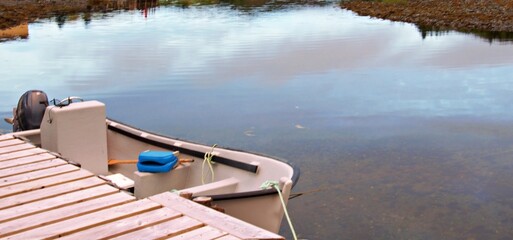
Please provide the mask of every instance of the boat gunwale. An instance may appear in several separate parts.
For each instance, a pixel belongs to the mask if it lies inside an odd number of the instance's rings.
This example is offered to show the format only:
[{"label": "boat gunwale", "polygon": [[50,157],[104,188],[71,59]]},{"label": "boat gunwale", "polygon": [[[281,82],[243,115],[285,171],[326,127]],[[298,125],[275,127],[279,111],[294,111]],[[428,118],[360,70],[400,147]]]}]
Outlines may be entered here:
[{"label": "boat gunwale", "polygon": [[[145,133],[150,134],[155,136],[197,145],[205,146],[207,145],[174,137],[167,136],[138,128],[122,122],[109,118],[106,119],[115,125],[108,123],[108,129],[125,136],[134,139],[153,145],[157,145],[159,147],[173,151],[180,151],[187,150],[189,155],[199,155],[204,156],[203,152],[177,146],[162,142],[154,139],[150,139],[146,136],[140,136],[118,127],[117,124]],[[207,195],[206,196],[210,197],[215,201],[240,199],[247,198],[260,197],[268,195],[277,194],[277,190],[273,188],[266,189],[234,193]],[[256,155],[274,160],[287,164],[292,168],[293,172],[291,179],[292,183],[292,188],[296,185],[300,175],[300,170],[297,165],[284,159],[277,157],[262,154],[249,151],[224,147],[219,147],[222,149]],[[251,165],[233,159],[223,158],[230,161],[240,163],[246,165]],[[238,167],[236,168],[255,173],[254,171]]]}]

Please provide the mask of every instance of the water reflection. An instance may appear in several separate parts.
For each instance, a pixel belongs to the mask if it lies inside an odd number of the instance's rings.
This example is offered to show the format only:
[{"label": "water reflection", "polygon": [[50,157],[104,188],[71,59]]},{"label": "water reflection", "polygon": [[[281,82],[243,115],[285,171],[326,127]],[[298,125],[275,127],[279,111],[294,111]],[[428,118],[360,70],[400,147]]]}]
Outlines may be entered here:
[{"label": "water reflection", "polygon": [[17,26],[2,30],[0,30],[0,42],[4,41],[20,39],[27,39],[29,35],[29,30],[27,22]]},{"label": "water reflection", "polygon": [[[57,11],[53,19],[61,29],[67,22],[74,22],[81,19],[87,27],[94,19],[103,19],[109,16],[107,13],[121,10],[130,11],[139,10],[140,14],[146,18],[150,14],[154,14],[157,7],[174,6],[184,8],[209,5],[216,5],[220,7],[224,7],[228,6],[233,9],[248,13],[259,11],[257,12],[276,11],[288,8],[292,5],[305,6],[309,5],[314,6],[323,6],[329,4],[329,1],[320,0],[286,1],[252,0],[88,0],[87,2],[79,3],[70,3],[72,10],[67,10],[65,6]],[[72,14],[67,14],[68,11]]]},{"label": "water reflection", "polygon": [[142,10],[150,8],[154,8],[168,1],[156,0],[87,0],[87,10],[92,11],[101,11],[124,10]]},{"label": "water reflection", "polygon": [[[257,11],[261,12],[270,11],[277,11],[288,8],[292,5],[305,6],[324,6],[329,4],[333,1],[318,0],[286,1],[252,0],[88,0],[82,10],[81,17],[85,25],[89,25],[93,19],[93,14],[100,12],[104,13],[119,10],[140,10],[141,14],[146,18],[151,14],[155,13],[157,7],[166,6],[177,6],[185,8],[196,6],[208,5],[229,6],[233,9],[249,13]],[[459,31],[467,34],[471,34],[484,39],[492,43],[493,41],[506,42],[513,42],[513,33],[509,32],[504,32],[482,31],[474,30],[476,31]],[[417,26],[418,30],[423,38],[430,36],[441,36],[449,34],[452,30],[441,29],[425,26]],[[79,19],[77,14],[71,15],[61,14],[55,15],[55,21],[61,29],[67,21],[75,21]],[[0,39],[8,40],[9,38],[0,36]],[[101,18],[105,17],[104,14]]]},{"label": "water reflection", "polygon": [[[507,239],[513,236],[513,181],[511,156],[513,147],[513,49],[510,44],[487,43],[465,34],[452,32],[440,37],[427,35],[423,40],[416,26],[360,17],[333,6],[293,6],[272,11],[262,11],[263,6],[247,12],[227,4],[208,6],[160,6],[145,18],[141,10],[93,14],[87,28],[79,21],[85,15],[71,16],[60,29],[53,20],[30,24],[30,40],[0,43],[0,117],[7,117],[21,94],[28,89],[43,89],[53,98],[75,95],[106,102],[108,116],[145,129],[208,144],[216,144],[273,155],[293,161],[301,167],[302,177],[295,190],[306,194],[290,202],[290,212],[301,239]],[[285,223],[281,233],[290,237]],[[0,129],[9,130],[10,126],[0,123]]]},{"label": "water reflection", "polygon": [[[513,32],[508,32],[486,31],[477,30],[469,31],[463,31],[459,30],[458,32],[461,32],[467,34],[473,35],[491,43],[496,42],[494,41],[507,43],[509,42],[513,42]],[[428,36],[442,36],[450,34],[453,30],[445,30],[428,27],[417,26],[421,35],[424,39]]]},{"label": "water reflection", "polygon": [[229,6],[234,9],[247,12],[260,11],[274,11],[286,8],[288,8],[292,5],[305,6],[309,5],[314,6],[322,6],[334,2],[329,0],[284,0],[280,1],[260,0],[167,0],[163,1],[159,1],[161,5],[169,5],[185,7],[205,5],[214,5]]},{"label": "water reflection", "polygon": [[152,14],[155,12],[155,8],[162,5],[162,1],[154,0],[92,0],[88,0],[86,5],[81,14],[59,14],[54,17],[55,21],[60,28],[62,28],[66,22],[73,22],[82,19],[86,26],[90,24],[93,19],[93,14],[101,12],[105,13],[118,10],[139,10],[142,16],[146,18],[148,17],[148,14]]}]

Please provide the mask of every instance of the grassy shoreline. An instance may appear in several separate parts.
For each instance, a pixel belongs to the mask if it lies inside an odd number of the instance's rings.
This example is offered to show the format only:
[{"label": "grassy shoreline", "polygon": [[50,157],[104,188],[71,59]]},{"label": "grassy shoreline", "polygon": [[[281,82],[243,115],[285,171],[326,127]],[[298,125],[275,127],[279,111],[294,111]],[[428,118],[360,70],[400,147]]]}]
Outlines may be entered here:
[{"label": "grassy shoreline", "polygon": [[[353,11],[362,16],[368,16],[395,21],[407,22],[416,24],[422,28],[444,30],[477,31],[513,32],[513,0],[389,0],[373,1],[357,0],[349,1],[345,0],[340,3],[340,7]],[[123,9],[132,8],[142,3],[152,2],[157,5],[157,0],[126,0],[122,1],[102,0],[0,0],[0,29],[6,29],[23,23],[32,22],[38,19],[70,14],[108,11],[114,9]]]},{"label": "grassy shoreline", "polygon": [[345,1],[341,2],[341,7],[353,11],[359,15],[404,22],[413,23],[424,28],[444,30],[476,31],[474,30],[501,32],[513,32],[513,0],[411,0],[379,1],[366,1],[359,0],[355,1]]},{"label": "grassy shoreline", "polygon": [[113,10],[130,9],[136,9],[143,8],[146,6],[156,6],[158,1],[156,0],[71,0],[0,0],[0,29],[7,29],[21,24],[34,22],[38,19],[49,18],[57,16],[62,16],[81,13],[108,12]]},{"label": "grassy shoreline", "polygon": [[70,1],[58,0],[54,1],[22,0],[17,1],[13,0],[2,0],[0,3],[0,29],[5,29],[19,25],[23,23],[29,23],[41,18],[47,18],[64,14],[70,14],[87,11],[87,1],[78,1],[74,0]]}]

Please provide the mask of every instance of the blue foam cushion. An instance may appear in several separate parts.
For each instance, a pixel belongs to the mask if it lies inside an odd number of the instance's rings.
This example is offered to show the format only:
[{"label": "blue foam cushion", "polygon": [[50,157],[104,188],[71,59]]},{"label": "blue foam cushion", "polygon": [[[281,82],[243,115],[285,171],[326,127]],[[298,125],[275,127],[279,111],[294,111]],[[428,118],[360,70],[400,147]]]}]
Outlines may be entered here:
[{"label": "blue foam cushion", "polygon": [[146,172],[157,173],[168,172],[178,163],[178,159],[172,152],[156,151],[147,151],[140,153],[138,160],[137,167],[139,172]]},{"label": "blue foam cushion", "polygon": [[144,151],[146,152],[141,152],[138,158],[139,162],[141,163],[152,162],[163,165],[166,164],[178,161],[177,157],[171,152],[159,151]]},{"label": "blue foam cushion", "polygon": [[161,173],[165,172],[169,172],[173,167],[176,163],[177,162],[172,162],[165,164],[158,164],[154,162],[138,162],[137,165],[138,171],[141,172]]}]

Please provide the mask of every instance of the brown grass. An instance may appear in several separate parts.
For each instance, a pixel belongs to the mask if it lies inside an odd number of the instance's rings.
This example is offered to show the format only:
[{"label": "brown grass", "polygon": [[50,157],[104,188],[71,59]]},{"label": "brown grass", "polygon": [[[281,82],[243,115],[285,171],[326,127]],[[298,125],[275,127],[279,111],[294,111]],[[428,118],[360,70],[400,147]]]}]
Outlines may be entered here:
[{"label": "brown grass", "polygon": [[396,21],[400,21],[414,23],[424,27],[436,28],[440,29],[473,30],[498,31],[513,32],[513,0],[409,0],[405,3],[392,3],[373,1],[362,1],[341,2],[341,6],[364,16],[368,16]]}]

